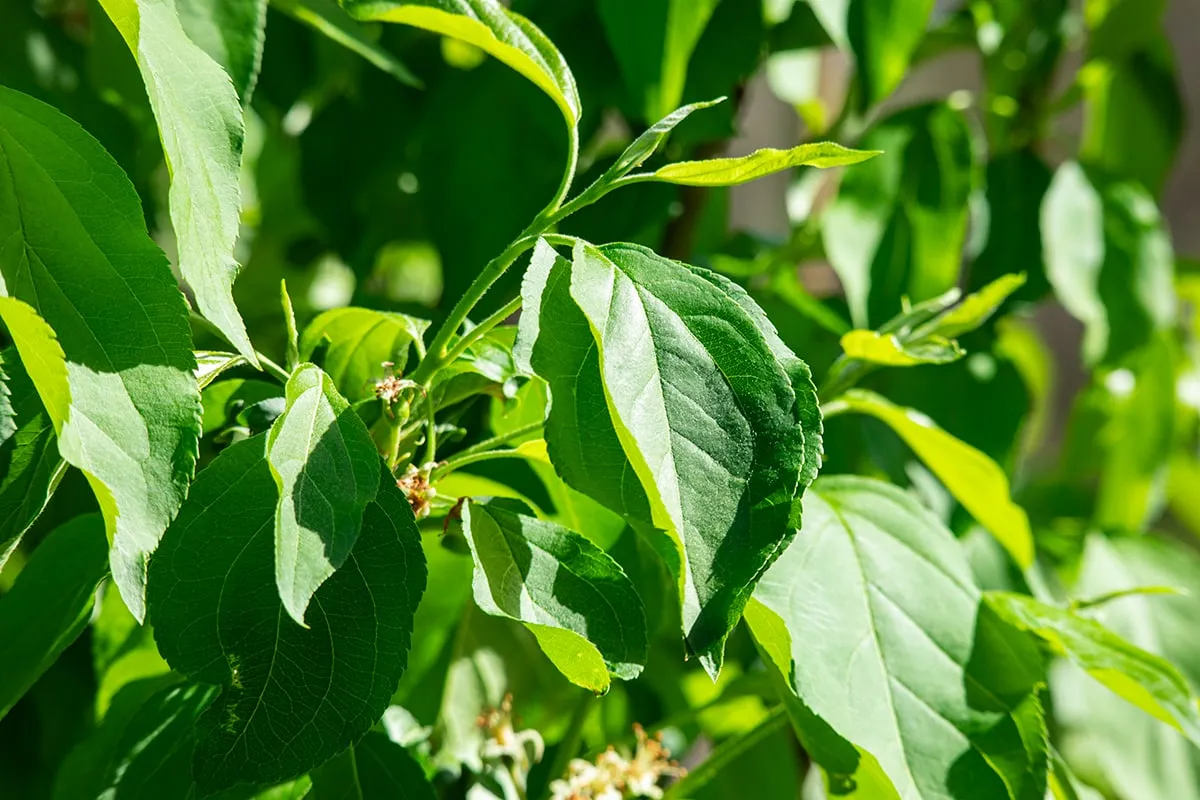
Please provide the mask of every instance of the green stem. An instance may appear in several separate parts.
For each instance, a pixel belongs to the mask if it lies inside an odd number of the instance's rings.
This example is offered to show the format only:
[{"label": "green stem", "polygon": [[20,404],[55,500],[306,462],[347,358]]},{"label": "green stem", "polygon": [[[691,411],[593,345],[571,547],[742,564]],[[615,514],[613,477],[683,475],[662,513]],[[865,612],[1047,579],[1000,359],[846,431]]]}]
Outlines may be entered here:
[{"label": "green stem", "polygon": [[441,464],[430,473],[430,480],[435,481],[444,477],[455,470],[467,465],[492,460],[511,458],[523,458],[528,456],[516,448],[493,450],[457,457],[452,462],[448,461]]},{"label": "green stem", "polygon": [[425,399],[427,427],[426,440],[426,453],[425,464],[435,463],[436,458],[437,437],[435,416],[436,412],[432,392],[429,392]]},{"label": "green stem", "polygon": [[464,449],[448,459],[446,463],[454,463],[457,458],[468,455],[489,451],[518,438],[541,431],[544,423],[540,421],[521,426],[505,433],[497,435]]},{"label": "green stem", "polygon": [[518,296],[511,300],[503,307],[463,335],[448,352],[444,359],[445,363],[452,363],[473,344],[521,308],[522,298]]}]

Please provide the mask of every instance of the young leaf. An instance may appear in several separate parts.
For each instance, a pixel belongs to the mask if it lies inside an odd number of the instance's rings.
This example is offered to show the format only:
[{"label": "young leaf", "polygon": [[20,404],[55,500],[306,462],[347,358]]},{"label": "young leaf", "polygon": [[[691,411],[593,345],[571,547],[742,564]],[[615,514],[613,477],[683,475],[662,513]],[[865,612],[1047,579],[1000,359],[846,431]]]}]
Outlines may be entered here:
[{"label": "young leaf", "polygon": [[410,347],[415,345],[420,352],[422,338],[429,325],[427,321],[402,314],[348,306],[324,312],[310,322],[299,340],[300,359],[309,360],[325,338],[329,341],[322,366],[344,396],[352,402],[373,396],[375,383],[389,373],[385,363],[390,361],[392,373],[402,375],[407,365]]},{"label": "young leaf", "polygon": [[580,117],[581,108],[574,78],[565,60],[548,38],[526,18],[509,10],[495,0],[340,0],[343,8],[358,20],[391,22],[409,25],[463,41],[480,48],[530,80],[556,103],[570,128],[574,129]]},{"label": "young leaf", "polygon": [[911,345],[905,344],[895,335],[866,330],[853,330],[842,336],[840,343],[847,357],[882,366],[910,366],[924,364],[941,364],[953,362],[965,354],[956,341],[943,337],[929,337]]},{"label": "young leaf", "polygon": [[4,666],[0,673],[0,719],[4,716],[42,674],[76,638],[87,624],[96,588],[107,572],[107,545],[102,520],[97,514],[77,517],[55,529],[34,551],[30,560],[21,571],[11,590],[0,599],[0,661]]},{"label": "young leaf", "polygon": [[176,10],[181,24],[189,39],[201,48],[215,62],[221,66],[230,79],[243,105],[248,106],[258,75],[264,43],[267,12],[267,0],[175,0]]},{"label": "young leaf", "polygon": [[1143,187],[1133,181],[1110,181],[1088,172],[1072,161],[1059,166],[1041,207],[1041,226],[1048,279],[1062,305],[1085,326],[1083,353],[1088,364],[1113,364],[1148,343],[1155,333],[1172,325],[1175,315],[1172,285],[1174,259],[1170,241],[1155,201]]},{"label": "young leaf", "polygon": [[312,593],[341,567],[352,551],[363,523],[363,511],[375,497],[378,487],[379,456],[364,423],[334,387],[331,378],[314,365],[303,364],[293,373],[286,387],[286,410],[275,422],[267,438],[267,458],[280,493],[275,531],[276,577],[280,598],[291,617],[302,626]]},{"label": "young leaf", "polygon": [[601,180],[613,180],[627,174],[632,170],[640,166],[661,147],[675,127],[696,111],[712,107],[724,101],[723,97],[715,100],[690,104],[679,108],[665,116],[637,137],[625,150]]},{"label": "young leaf", "polygon": [[259,364],[231,292],[239,267],[232,254],[240,227],[240,171],[244,133],[243,110],[229,76],[183,29],[175,3],[170,0],[103,0],[102,5],[137,61],[158,126],[171,178],[169,197],[170,214],[179,247],[179,268],[193,292],[199,310],[252,364]]},{"label": "young leaf", "polygon": [[415,610],[425,586],[425,565],[411,508],[382,464],[377,469],[378,493],[363,515],[362,531],[344,565],[314,593],[307,616],[309,629],[294,624],[281,603],[273,581],[274,536],[278,491],[266,458],[266,435],[232,444],[198,475],[188,499],[151,563],[149,601],[159,649],[172,667],[195,681],[220,685],[223,692],[197,722],[194,772],[202,788],[210,792],[239,782],[272,783],[296,777],[334,756],[364,734],[379,719],[405,666]]},{"label": "young leaf", "polygon": [[938,478],[950,492],[1005,548],[1020,567],[1027,568],[1032,564],[1034,553],[1033,539],[1025,511],[1011,500],[1008,481],[1002,469],[984,453],[945,432],[926,416],[915,410],[897,406],[877,394],[863,390],[850,390],[836,402],[844,402],[849,410],[873,416],[891,427]]},{"label": "young leaf", "polygon": [[215,351],[195,351],[194,355],[196,359],[197,365],[195,372],[198,384],[198,388],[202,391],[206,388],[223,373],[238,366],[248,363],[244,357],[238,354]]},{"label": "young leaf", "polygon": [[533,370],[549,382],[553,399],[545,433],[551,460],[567,484],[591,496],[645,529],[651,526],[667,533],[664,551],[679,580],[687,642],[713,675],[719,670],[724,639],[736,622],[756,579],[791,536],[798,517],[801,473],[815,469],[806,458],[813,419],[804,417],[790,377],[752,315],[703,273],[633,245],[592,246],[578,241],[571,262],[547,256],[526,276],[526,314],[537,313],[539,323],[523,323],[521,349],[532,347]]},{"label": "young leaf", "polygon": [[1007,622],[1040,638],[1058,655],[1068,658],[1113,692],[1152,716],[1179,730],[1195,744],[1200,745],[1200,711],[1185,679],[1174,666],[1164,659],[1135,646],[1095,621],[1075,612],[1048,605],[1028,596],[1002,592],[987,592],[987,604]]},{"label": "young leaf", "polygon": [[619,565],[582,535],[556,525],[508,511],[500,505],[469,501],[462,507],[462,527],[475,562],[474,597],[480,608],[489,614],[513,618],[528,626],[551,661],[573,682],[600,694],[609,689],[609,672],[625,681],[638,677],[647,656],[647,631],[641,599]]},{"label": "young leaf", "polygon": [[802,166],[809,166],[822,169],[857,164],[881,154],[878,150],[852,150],[832,142],[821,142],[796,146],[788,150],[764,148],[742,157],[679,162],[666,165],[650,174],[650,179],[669,183],[692,186],[731,186],[745,183],[784,170]]},{"label": "young leaf", "polygon": [[7,375],[7,380],[0,389],[6,395],[15,427],[7,437],[0,440],[0,570],[4,563],[4,555],[36,519],[49,500],[65,470],[65,465],[59,456],[53,425],[39,398],[37,391],[13,348],[3,351],[3,370],[0,375]]},{"label": "young leaf", "polygon": [[[838,735],[873,756],[903,798],[950,798],[1017,797],[1012,785],[1036,778],[1035,764],[1045,756],[1021,737],[1018,716],[1040,676],[1041,666],[1033,649],[984,648],[998,631],[979,616],[980,599],[961,548],[950,533],[913,498],[895,487],[863,477],[820,478],[805,495],[803,529],[759,583],[754,598],[782,621],[768,649],[778,664],[789,653],[791,685],[806,707]],[[1024,766],[999,768],[999,754]]]},{"label": "young leaf", "polygon": [[1024,273],[1002,275],[976,292],[971,293],[960,303],[923,327],[919,333],[920,337],[931,336],[939,336],[952,339],[975,330],[990,318],[1010,296],[1024,285],[1026,281]]},{"label": "young leaf", "polygon": [[386,49],[370,40],[364,33],[364,26],[350,18],[347,13],[332,0],[274,0],[272,5],[353,52],[406,85],[421,88],[423,84],[408,68]]},{"label": "young leaf", "polygon": [[390,740],[385,734],[372,731],[345,752],[312,772],[312,790],[305,796],[313,800],[436,800],[436,795],[420,763],[404,748]]},{"label": "young leaf", "polygon": [[661,118],[678,105],[682,98],[692,53],[720,0],[600,0],[597,10],[629,92],[635,99],[635,106],[646,120]]},{"label": "young leaf", "polygon": [[822,235],[827,256],[843,284],[855,326],[872,329],[895,314],[904,296],[918,303],[940,295],[957,285],[968,220],[968,203],[975,181],[974,156],[970,129],[962,113],[941,102],[908,108],[882,120],[863,137],[860,145],[886,154],[844,174],[837,196],[822,218]]},{"label": "young leaf", "polygon": [[0,254],[0,277],[9,298],[0,303],[0,312],[57,432],[60,455],[66,462],[83,470],[96,492],[112,539],[111,571],[131,612],[142,617],[145,562],[184,497],[194,466],[199,430],[199,401],[186,307],[163,254],[146,234],[142,205],[125,175],[95,140],[57,111],[21,94],[0,87],[0,239],[10,243]]}]

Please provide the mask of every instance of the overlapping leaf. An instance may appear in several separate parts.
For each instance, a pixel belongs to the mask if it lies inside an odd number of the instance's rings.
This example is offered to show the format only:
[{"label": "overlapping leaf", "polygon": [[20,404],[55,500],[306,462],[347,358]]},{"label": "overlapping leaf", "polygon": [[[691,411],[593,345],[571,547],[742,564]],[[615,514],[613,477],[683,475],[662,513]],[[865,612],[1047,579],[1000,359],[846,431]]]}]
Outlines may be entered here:
[{"label": "overlapping leaf", "polygon": [[327,763],[312,773],[312,789],[305,797],[316,800],[434,800],[437,796],[420,763],[401,746],[391,741],[386,735],[374,731],[369,733],[344,754]]},{"label": "overlapping leaf", "polygon": [[7,436],[0,436],[0,569],[4,562],[4,555],[38,516],[48,501],[65,469],[65,464],[59,457],[53,424],[41,403],[36,389],[13,348],[3,352],[3,366],[0,372],[6,379],[0,385],[0,403],[6,403],[11,413]]},{"label": "overlapping leaf", "polygon": [[520,620],[530,629],[549,658],[573,682],[602,694],[609,687],[608,673],[627,680],[637,677],[645,663],[647,648],[647,630],[641,599],[618,564],[589,540],[558,525],[515,513],[498,503],[484,504],[472,501],[463,506],[463,530],[475,561],[474,592],[476,603],[488,613]]},{"label": "overlapping leaf", "polygon": [[230,78],[243,105],[248,105],[257,79],[264,44],[267,7],[267,0],[175,0],[175,6],[181,24],[189,39],[201,48],[215,62],[221,66]]},{"label": "overlapping leaf", "polygon": [[335,309],[322,313],[306,326],[300,338],[299,349],[301,359],[310,360],[326,338],[328,343],[321,365],[345,397],[352,402],[373,396],[375,383],[388,374],[404,374],[411,348],[415,345],[420,353],[422,338],[429,322],[402,314],[354,307]]},{"label": "overlapping leaf", "polygon": [[164,256],[146,234],[141,204],[123,172],[92,137],[53,109],[16,92],[0,88],[0,242],[0,275],[7,295],[0,312],[56,430],[62,459],[84,471],[97,493],[112,539],[112,573],[134,616],[142,617],[145,562],[184,497],[194,466],[199,426],[199,402],[186,308]]},{"label": "overlapping leaf", "polygon": [[[841,476],[818,480],[805,496],[803,529],[759,583],[754,598],[781,621],[764,627],[776,639],[763,642],[778,664],[790,652],[791,686],[807,709],[835,734],[873,756],[902,798],[1033,798],[1045,791],[1045,740],[1035,734],[1041,719],[1033,692],[1042,671],[1036,652],[979,614],[980,597],[962,552],[952,535],[910,496],[892,486],[864,478]],[[761,619],[754,624],[756,637],[765,631]]]},{"label": "overlapping leaf", "polygon": [[277,0],[272,5],[359,55],[383,71],[409,86],[420,87],[421,83],[402,62],[387,50],[370,39],[363,30],[365,26],[356,22],[333,0]]},{"label": "overlapping leaf", "polygon": [[791,536],[798,519],[801,473],[815,469],[808,459],[813,418],[802,415],[791,376],[759,327],[759,319],[702,272],[630,244],[594,247],[578,241],[570,263],[540,245],[525,282],[526,307],[518,354],[531,353],[532,369],[549,382],[553,400],[545,431],[551,460],[567,484],[595,498],[640,526],[666,532],[663,549],[679,580],[688,644],[713,674],[719,669],[724,638],[735,624],[757,578]]},{"label": "overlapping leaf", "polygon": [[380,717],[405,666],[414,613],[425,586],[425,567],[412,510],[387,470],[377,466],[378,493],[363,515],[362,531],[345,563],[313,596],[304,629],[290,619],[274,587],[274,529],[279,495],[266,458],[265,435],[231,445],[198,476],[187,501],[152,562],[149,601],[159,648],[173,668],[196,681],[223,686],[221,694],[197,722],[194,771],[203,789],[212,791],[240,782],[272,783],[293,778],[326,761],[364,734]]},{"label": "overlapping leaf", "polygon": [[171,175],[169,201],[171,218],[179,245],[179,268],[194,293],[199,311],[223,333],[241,354],[256,365],[257,359],[232,296],[232,287],[239,268],[232,254],[240,226],[240,171],[244,133],[243,111],[230,77],[184,30],[174,0],[105,0],[102,4],[137,61],[155,115]]},{"label": "overlapping leaf", "polygon": [[286,384],[286,410],[275,422],[267,438],[267,458],[280,493],[275,528],[275,572],[280,598],[291,617],[303,625],[311,596],[350,556],[363,524],[363,511],[375,497],[378,487],[379,456],[363,422],[338,393],[329,377],[313,364],[300,365]]}]

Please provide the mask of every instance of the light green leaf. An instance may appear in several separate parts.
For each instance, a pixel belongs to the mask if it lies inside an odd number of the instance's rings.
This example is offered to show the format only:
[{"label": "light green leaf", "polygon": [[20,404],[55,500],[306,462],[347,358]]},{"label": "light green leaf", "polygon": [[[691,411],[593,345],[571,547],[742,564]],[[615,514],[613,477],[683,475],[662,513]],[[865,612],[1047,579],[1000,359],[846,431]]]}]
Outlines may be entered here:
[{"label": "light green leaf", "polygon": [[990,318],[1011,295],[1025,284],[1026,280],[1024,273],[1004,275],[991,282],[976,292],[970,294],[959,304],[940,316],[933,322],[929,324],[927,335],[944,337],[952,339],[975,330]]},{"label": "light green leaf", "polygon": [[286,280],[280,280],[280,297],[285,326],[285,331],[287,338],[285,348],[285,362],[289,371],[295,370],[300,362],[299,351],[299,339],[294,308],[286,284]]},{"label": "light green leaf", "polygon": [[[1127,799],[1165,797],[1192,800],[1200,797],[1200,750],[1172,727],[1159,722],[1100,686],[1081,670],[1073,668],[1053,672],[1052,687],[1064,754],[1082,777],[1097,786],[1111,787],[1113,796]],[[1193,687],[1200,686],[1200,646],[1190,631],[1200,611],[1200,560],[1189,547],[1147,537],[1110,539],[1095,534],[1087,539],[1074,594],[1089,596],[1125,591],[1147,583],[1167,583],[1184,589],[1186,593],[1168,597],[1126,596],[1097,609],[1093,618],[1133,644],[1165,658],[1178,667]]]},{"label": "light green leaf", "polygon": [[1155,201],[1141,185],[1131,181],[1111,181],[1086,171],[1072,161],[1060,166],[1042,203],[1041,224],[1047,276],[1062,306],[1085,325],[1083,353],[1088,364],[1115,363],[1147,343],[1155,332],[1169,327],[1175,320],[1173,281],[1174,259],[1171,244]]},{"label": "light green leaf", "polygon": [[651,173],[652,179],[669,183],[693,186],[730,186],[742,184],[784,170],[802,166],[809,166],[823,169],[861,163],[881,154],[880,150],[852,150],[832,142],[821,142],[795,146],[788,150],[764,148],[742,157],[679,162],[666,165]]},{"label": "light green leaf", "polygon": [[186,307],[164,256],[146,234],[142,205],[127,178],[93,138],[57,111],[21,94],[0,88],[0,242],[0,280],[9,299],[0,304],[0,313],[56,430],[61,458],[84,471],[97,495],[112,540],[111,571],[134,616],[142,618],[145,562],[185,495],[193,471],[199,431],[199,401]]},{"label": "light green leaf", "polygon": [[267,458],[280,493],[275,528],[276,580],[284,606],[295,621],[304,626],[305,612],[316,589],[340,568],[352,551],[363,523],[363,511],[376,496],[380,459],[364,423],[335,388],[331,379],[315,365],[303,364],[291,375],[286,388],[286,409],[272,427],[267,440]]},{"label": "light green leaf", "polygon": [[610,180],[621,177],[640,166],[659,149],[676,126],[696,111],[712,107],[724,101],[723,97],[710,101],[690,104],[679,108],[668,114],[642,133],[627,147],[601,180]]},{"label": "light green leaf", "polygon": [[799,509],[800,475],[815,470],[808,456],[819,436],[807,405],[800,406],[792,378],[751,315],[707,274],[632,245],[593,246],[578,242],[571,263],[559,258],[527,273],[525,315],[537,314],[538,327],[522,322],[520,350],[532,346],[532,367],[549,383],[553,400],[545,432],[551,460],[566,483],[625,516],[657,542],[678,578],[687,642],[713,675],[718,671],[725,637],[735,624],[757,577],[792,534]]},{"label": "light green leaf", "polygon": [[640,674],[647,655],[647,633],[641,599],[618,564],[583,536],[560,526],[508,511],[500,505],[470,501],[462,507],[463,530],[474,558],[474,596],[479,607],[489,614],[513,618],[527,625],[551,661],[573,682],[600,694],[609,688],[609,673],[628,681]]},{"label": "light green leaf", "polygon": [[881,151],[885,154],[845,173],[835,199],[821,219],[825,252],[842,283],[856,328],[875,328],[897,313],[905,296],[916,304],[938,296],[957,286],[969,214],[968,200],[977,181],[971,132],[961,112],[941,102],[908,108],[884,119],[867,132],[859,144],[864,148]]},{"label": "light green leaf", "polygon": [[353,17],[361,21],[379,21],[406,24],[466,42],[483,50],[530,80],[556,103],[570,128],[574,129],[580,117],[581,108],[574,78],[565,60],[548,38],[526,18],[509,10],[495,0],[341,0],[342,7]]},{"label": "light green leaf", "polygon": [[189,39],[201,48],[215,62],[220,65],[232,81],[234,87],[244,106],[248,106],[258,75],[263,49],[267,11],[267,0],[174,0],[179,20]]},{"label": "light green leaf", "polygon": [[1031,565],[1034,555],[1034,547],[1028,519],[1023,509],[1011,500],[1008,480],[1001,468],[987,455],[944,431],[926,416],[913,409],[899,407],[877,394],[863,390],[851,390],[840,398],[850,410],[875,417],[893,429],[957,499],[1005,548],[1017,564],[1024,568]]},{"label": "light green leaf", "polygon": [[436,795],[419,762],[402,747],[394,743],[384,734],[372,731],[348,750],[314,771],[312,775],[312,789],[306,797],[312,800],[435,800]]},{"label": "light green leaf", "polygon": [[292,779],[334,756],[364,734],[380,717],[405,666],[414,613],[425,586],[425,564],[411,507],[381,463],[376,469],[378,493],[363,515],[362,531],[346,563],[313,596],[306,629],[293,623],[280,601],[273,581],[274,536],[278,491],[266,458],[265,435],[236,443],[221,453],[196,479],[188,499],[152,561],[149,600],[159,649],[173,668],[198,682],[221,685],[222,693],[197,722],[194,770],[202,789],[212,791],[243,782],[267,784]]},{"label": "light green leaf", "polygon": [[383,47],[370,40],[360,24],[356,22],[332,0],[273,0],[272,5],[360,56],[381,70],[391,75],[406,85],[421,88],[422,84],[403,63]]},{"label": "light green leaf", "polygon": [[215,351],[195,351],[197,366],[195,372],[199,389],[203,390],[207,387],[217,378],[226,371],[248,363],[244,357],[238,354]]},{"label": "light green leaf", "polygon": [[58,527],[35,549],[30,560],[21,571],[11,590],[0,599],[0,661],[4,666],[0,673],[0,719],[4,716],[42,674],[76,638],[87,624],[96,588],[107,572],[107,551],[102,518],[93,514],[78,517]]},{"label": "light green leaf", "polygon": [[942,364],[952,362],[966,354],[954,340],[942,337],[929,337],[911,345],[903,344],[898,336],[867,330],[853,330],[843,336],[840,343],[847,357],[883,366],[908,366],[924,364]]},{"label": "light green leaf", "polygon": [[[53,493],[66,468],[58,453],[54,427],[38,396],[37,391],[14,349],[10,348],[2,352],[3,364],[0,376],[8,379],[0,385],[0,397],[11,409],[11,424],[15,426],[11,433],[0,441],[0,569],[4,568],[4,555],[38,517]],[[0,299],[0,307],[18,302]]]},{"label": "light green leaf", "polygon": [[235,88],[221,66],[190,39],[181,24],[174,0],[104,0],[100,3],[121,34],[138,63],[158,126],[171,178],[169,201],[171,218],[178,243],[180,272],[193,291],[199,311],[223,333],[236,350],[257,366],[257,358],[231,294],[239,268],[232,254],[240,226],[240,172],[244,131],[243,113]]},{"label": "light green leaf", "polygon": [[324,311],[305,327],[299,343],[300,358],[309,360],[325,339],[329,341],[322,366],[343,395],[352,402],[373,396],[375,383],[388,374],[403,375],[408,362],[410,347],[415,347],[418,353],[423,352],[422,338],[430,323],[426,321],[403,314],[353,307]]},{"label": "light green leaf", "polygon": [[[1025,740],[1022,716],[1042,673],[1036,652],[979,614],[980,599],[961,548],[952,535],[912,497],[892,486],[861,477],[820,478],[805,495],[803,529],[760,581],[754,598],[783,622],[763,629],[762,619],[752,619],[753,629],[804,705],[830,731],[875,758],[901,798],[969,798],[1040,797],[1037,763],[1042,763],[1040,784],[1044,792],[1044,744]],[[842,775],[857,763],[829,736],[820,741],[827,752],[841,755]]]},{"label": "light green leaf", "polygon": [[1130,643],[1099,623],[1078,613],[1048,605],[1028,596],[1002,592],[990,592],[985,596],[989,606],[1006,621],[1040,638],[1055,653],[1069,659],[1110,690],[1151,716],[1179,730],[1195,744],[1200,744],[1200,711],[1185,679],[1171,663]]},{"label": "light green leaf", "polygon": [[607,37],[636,108],[645,120],[662,118],[680,103],[684,91],[690,57],[720,0],[600,0],[597,9]]}]

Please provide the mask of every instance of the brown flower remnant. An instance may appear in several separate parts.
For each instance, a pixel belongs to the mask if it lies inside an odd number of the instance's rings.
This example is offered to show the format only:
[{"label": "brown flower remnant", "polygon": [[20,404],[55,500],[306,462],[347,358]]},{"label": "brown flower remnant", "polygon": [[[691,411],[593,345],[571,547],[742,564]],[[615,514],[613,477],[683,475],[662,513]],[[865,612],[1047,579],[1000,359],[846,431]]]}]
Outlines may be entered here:
[{"label": "brown flower remnant", "polygon": [[386,376],[375,382],[374,391],[376,397],[385,401],[390,405],[396,403],[405,390],[419,388],[418,384],[410,380],[404,379],[393,374],[394,362],[382,362],[382,366],[386,372]]},{"label": "brown flower remnant", "polygon": [[641,725],[635,724],[634,731],[637,738],[637,746],[632,759],[627,760],[610,745],[593,763],[582,759],[573,759],[568,766],[568,774],[566,780],[556,780],[551,784],[552,800],[625,800],[629,798],[649,798],[656,800],[664,795],[659,784],[664,777],[679,778],[686,774],[686,770],[670,759],[670,753],[662,744],[662,733],[649,737]]},{"label": "brown flower remnant", "polygon": [[414,465],[409,465],[404,475],[397,480],[397,487],[404,492],[410,503],[416,518],[421,519],[429,515],[433,498],[438,494],[436,490],[428,481],[428,471],[419,469]]}]

